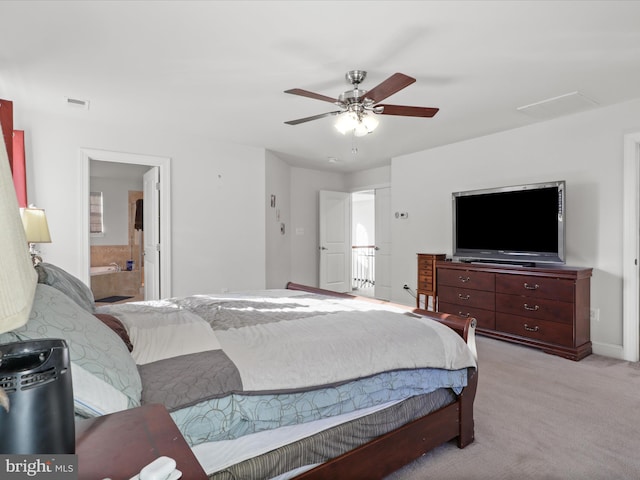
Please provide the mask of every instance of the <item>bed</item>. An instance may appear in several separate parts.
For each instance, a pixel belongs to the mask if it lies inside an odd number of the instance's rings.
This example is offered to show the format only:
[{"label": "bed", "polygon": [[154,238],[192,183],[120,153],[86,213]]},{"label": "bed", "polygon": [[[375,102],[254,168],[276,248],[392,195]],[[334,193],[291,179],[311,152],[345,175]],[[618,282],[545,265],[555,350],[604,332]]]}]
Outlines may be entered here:
[{"label": "bed", "polygon": [[161,403],[167,408],[211,480],[246,478],[303,479],[338,478],[381,478],[442,443],[455,439],[461,449],[474,440],[473,405],[478,379],[474,338],[475,320],[330,292],[291,283],[284,289],[205,295],[96,307],[91,292],[82,282],[54,265],[41,264],[37,267],[39,278],[30,319],[25,326],[0,336],[0,343],[43,337],[65,338],[70,348],[76,416],[86,418],[150,403]]}]

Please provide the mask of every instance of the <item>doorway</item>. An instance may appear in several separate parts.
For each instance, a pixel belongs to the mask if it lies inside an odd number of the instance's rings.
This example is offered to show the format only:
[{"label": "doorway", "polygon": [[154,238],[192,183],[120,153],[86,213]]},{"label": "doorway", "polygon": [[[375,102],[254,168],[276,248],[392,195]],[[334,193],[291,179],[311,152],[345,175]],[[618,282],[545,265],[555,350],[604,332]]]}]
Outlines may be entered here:
[{"label": "doorway", "polygon": [[391,207],[390,188],[386,187],[351,193],[352,213],[352,290],[354,294],[385,300],[390,300],[391,290],[390,280],[391,276],[391,227],[390,223]]},{"label": "doorway", "polygon": [[[153,270],[154,279],[145,278],[145,286],[151,284],[158,286],[157,292],[153,296],[159,298],[166,298],[171,296],[172,283],[171,278],[171,250],[170,185],[170,158],[87,149],[80,149],[81,175],[82,180],[80,205],[81,211],[80,231],[82,236],[80,265],[83,276],[82,280],[90,286],[90,245],[89,206],[91,162],[108,162],[119,164],[138,165],[148,170],[157,167],[158,177],[158,213],[157,221],[153,222],[153,216],[149,220],[158,232],[158,239],[155,247],[158,255],[157,268],[145,270],[145,277]],[[146,298],[149,294],[145,292],[145,299],[150,300],[157,298]]]},{"label": "doorway", "polygon": [[351,289],[354,294],[370,297],[375,297],[376,263],[375,255],[376,251],[375,223],[375,190],[366,190],[368,191],[355,192],[351,194],[352,221],[351,226],[352,250],[351,261]]},{"label": "doorway", "polygon": [[350,193],[330,191],[320,191],[319,200],[319,286],[325,289],[388,300],[390,299],[391,253],[390,212],[391,208],[390,187],[384,187]]},{"label": "doorway", "polygon": [[90,284],[96,303],[144,300],[144,279],[142,247],[144,236],[142,209],[144,200],[143,189],[143,179],[146,171],[153,167],[142,165],[90,160]]}]

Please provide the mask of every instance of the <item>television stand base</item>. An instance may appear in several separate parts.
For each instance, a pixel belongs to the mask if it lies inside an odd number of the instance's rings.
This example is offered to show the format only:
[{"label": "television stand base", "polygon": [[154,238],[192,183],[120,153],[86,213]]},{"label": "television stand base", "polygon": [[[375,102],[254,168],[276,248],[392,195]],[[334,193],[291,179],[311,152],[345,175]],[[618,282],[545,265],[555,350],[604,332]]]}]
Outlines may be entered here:
[{"label": "television stand base", "polygon": [[535,268],[538,265],[534,262],[522,262],[503,260],[504,261],[496,260],[474,260],[469,263],[476,264],[490,264],[503,265],[519,267]]},{"label": "television stand base", "polygon": [[534,268],[538,265],[534,262],[523,262],[504,260],[495,260],[485,259],[487,260],[479,259],[459,259],[458,261],[463,263],[474,264],[491,264],[512,266],[519,267],[523,267]]}]

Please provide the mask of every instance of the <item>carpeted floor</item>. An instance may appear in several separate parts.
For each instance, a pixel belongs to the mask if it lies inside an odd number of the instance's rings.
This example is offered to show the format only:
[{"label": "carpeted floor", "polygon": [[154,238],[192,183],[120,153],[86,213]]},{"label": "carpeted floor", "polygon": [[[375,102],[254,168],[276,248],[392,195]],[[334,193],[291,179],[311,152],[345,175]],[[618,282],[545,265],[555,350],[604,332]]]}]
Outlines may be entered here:
[{"label": "carpeted floor", "polygon": [[385,480],[453,480],[516,479],[599,480],[640,479],[640,364],[621,361],[593,355],[577,362],[546,354],[537,350],[478,336],[479,384],[475,405],[475,442],[461,451],[452,443],[441,446],[390,476]]}]

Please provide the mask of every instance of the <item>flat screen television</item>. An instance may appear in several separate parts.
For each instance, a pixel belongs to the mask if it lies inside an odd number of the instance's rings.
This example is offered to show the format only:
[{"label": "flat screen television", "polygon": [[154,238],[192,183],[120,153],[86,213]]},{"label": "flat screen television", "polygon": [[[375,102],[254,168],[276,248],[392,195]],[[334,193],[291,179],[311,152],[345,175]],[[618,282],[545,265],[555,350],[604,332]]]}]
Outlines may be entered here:
[{"label": "flat screen television", "polygon": [[453,258],[462,261],[481,261],[533,265],[540,263],[565,264],[565,181],[548,182],[452,193],[453,211]]}]

